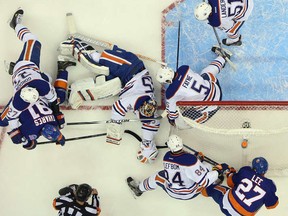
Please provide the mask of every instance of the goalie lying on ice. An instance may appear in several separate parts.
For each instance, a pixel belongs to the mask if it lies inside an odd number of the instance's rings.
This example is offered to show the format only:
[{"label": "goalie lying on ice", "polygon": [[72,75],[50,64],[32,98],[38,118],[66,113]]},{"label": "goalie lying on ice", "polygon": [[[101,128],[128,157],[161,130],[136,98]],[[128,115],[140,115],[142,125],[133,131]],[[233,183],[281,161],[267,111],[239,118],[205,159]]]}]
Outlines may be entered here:
[{"label": "goalie lying on ice", "polygon": [[95,81],[91,78],[77,81],[71,85],[71,91],[69,99],[72,108],[76,109],[86,100],[94,100],[116,95],[119,93],[119,99],[112,105],[112,123],[108,124],[107,129],[107,142],[119,145],[122,138],[123,129],[121,124],[118,121],[123,119],[128,111],[132,112],[141,120],[142,124],[143,141],[141,143],[140,149],[137,154],[137,159],[144,163],[154,161],[158,154],[158,150],[154,141],[154,137],[158,130],[160,124],[158,120],[152,120],[158,116],[156,112],[157,106],[155,99],[154,90],[152,79],[148,71],[145,67],[143,63],[135,54],[122,49],[114,45],[112,49],[107,49],[100,53],[84,41],[77,38],[72,38],[61,43],[60,48],[61,55],[67,55],[72,56],[90,71],[97,74]]},{"label": "goalie lying on ice", "polygon": [[71,91],[69,101],[73,109],[77,109],[85,100],[93,100],[107,98],[116,95],[120,92],[121,88],[125,86],[132,78],[134,76],[145,69],[143,62],[134,54],[125,50],[118,48],[115,44],[112,50],[104,50],[101,54],[90,45],[76,38],[70,38],[60,44],[60,49],[61,55],[72,56],[90,71],[98,75],[103,75],[105,76],[96,77],[96,82],[91,78],[77,81],[77,82],[71,85]]}]

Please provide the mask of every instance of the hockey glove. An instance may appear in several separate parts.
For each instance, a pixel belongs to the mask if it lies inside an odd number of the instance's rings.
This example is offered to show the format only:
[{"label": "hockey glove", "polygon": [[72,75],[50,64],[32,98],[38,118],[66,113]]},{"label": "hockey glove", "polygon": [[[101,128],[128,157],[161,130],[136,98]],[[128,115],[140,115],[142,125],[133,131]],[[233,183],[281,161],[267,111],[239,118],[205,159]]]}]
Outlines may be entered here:
[{"label": "hockey glove", "polygon": [[60,129],[63,129],[65,124],[65,120],[64,115],[62,112],[59,112],[59,113],[55,115],[56,119],[57,122]]},{"label": "hockey glove", "polygon": [[27,150],[31,150],[35,148],[37,144],[37,141],[35,140],[27,140],[21,144],[23,144],[23,146],[22,147]]},{"label": "hockey glove", "polygon": [[228,164],[224,163],[220,164],[219,164],[213,167],[212,170],[216,170],[218,173],[218,175],[224,175],[222,174],[226,172],[229,171],[230,166]]},{"label": "hockey glove", "polygon": [[65,144],[66,139],[65,138],[62,133],[61,133],[56,142],[56,145],[59,145],[64,146]]},{"label": "hockey glove", "polygon": [[11,139],[14,144],[20,144],[26,140],[24,136],[22,134],[19,128],[15,128],[17,129],[14,129],[9,132],[6,133],[9,135]]},{"label": "hockey glove", "polygon": [[205,157],[203,153],[201,152],[196,152],[195,155],[201,162],[203,162]]}]

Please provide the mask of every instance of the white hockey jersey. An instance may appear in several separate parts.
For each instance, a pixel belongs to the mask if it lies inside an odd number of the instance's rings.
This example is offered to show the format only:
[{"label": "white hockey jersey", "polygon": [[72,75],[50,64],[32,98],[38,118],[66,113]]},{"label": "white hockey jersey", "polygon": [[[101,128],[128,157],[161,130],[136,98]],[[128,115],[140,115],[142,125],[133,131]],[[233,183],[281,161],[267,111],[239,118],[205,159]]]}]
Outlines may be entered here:
[{"label": "white hockey jersey", "polygon": [[[135,75],[124,87],[121,91],[119,95],[119,99],[113,104],[112,109],[112,113],[111,120],[123,120],[127,112],[132,112],[140,119],[145,119],[138,110],[144,101],[151,99],[155,100],[154,89],[152,79],[147,69],[146,69],[141,72]],[[149,140],[153,140],[154,135],[158,130],[160,124],[158,120],[150,121],[152,120],[146,120],[148,121],[142,120],[143,139]],[[155,113],[154,116],[148,118],[156,118],[158,113]]]},{"label": "white hockey jersey", "polygon": [[163,163],[164,169],[156,174],[151,176],[140,183],[139,188],[141,191],[145,191],[154,190],[158,185],[170,196],[176,199],[185,200],[191,199],[198,195],[205,187],[207,187],[213,183],[218,179],[218,171],[211,171],[211,165],[209,168],[207,163],[205,164],[199,161],[196,156],[184,151],[176,154],[169,151],[165,155],[163,159]]},{"label": "white hockey jersey", "polygon": [[212,7],[212,13],[208,18],[209,23],[211,26],[218,27],[223,30],[226,31],[230,31],[228,30],[235,31],[231,28],[239,29],[243,23],[243,21],[247,20],[253,9],[254,5],[253,0],[208,0],[209,3]]},{"label": "white hockey jersey", "polygon": [[192,71],[189,66],[184,65],[179,68],[178,69],[172,82],[166,90],[166,109],[168,113],[168,118],[172,120],[176,119],[179,116],[176,103],[179,101],[217,101],[221,100],[222,94],[221,88],[216,78],[213,74],[218,73],[222,67],[222,63],[217,61],[211,62],[218,65],[217,67],[210,65],[202,71],[202,76]]}]

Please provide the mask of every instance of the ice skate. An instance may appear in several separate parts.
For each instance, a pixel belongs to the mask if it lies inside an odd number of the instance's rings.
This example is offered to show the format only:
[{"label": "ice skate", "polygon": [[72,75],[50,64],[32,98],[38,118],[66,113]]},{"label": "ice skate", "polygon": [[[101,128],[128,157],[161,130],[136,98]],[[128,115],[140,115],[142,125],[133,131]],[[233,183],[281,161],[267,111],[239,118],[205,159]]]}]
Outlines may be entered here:
[{"label": "ice skate", "polygon": [[12,29],[15,29],[16,25],[21,23],[22,21],[23,16],[24,12],[20,7],[14,14],[13,16],[10,20],[9,24]]},{"label": "ice skate", "polygon": [[58,58],[57,64],[58,66],[58,70],[65,70],[68,68],[66,67],[72,66],[76,66],[76,63],[72,57],[59,55]]},{"label": "ice skate", "polygon": [[218,45],[214,45],[211,49],[211,51],[218,55],[222,56],[223,58],[227,57],[229,60],[233,54],[232,53],[232,52],[227,49],[223,48],[222,47],[222,52],[221,49]]},{"label": "ice skate", "polygon": [[137,183],[136,182],[132,177],[128,177],[127,179],[127,183],[129,187],[133,193],[134,195],[138,197],[142,195],[143,193],[139,188]]},{"label": "ice skate", "polygon": [[224,45],[229,46],[241,46],[242,45],[241,36],[241,34],[238,39],[237,41],[236,39],[236,41],[229,38],[223,39],[222,42]]}]

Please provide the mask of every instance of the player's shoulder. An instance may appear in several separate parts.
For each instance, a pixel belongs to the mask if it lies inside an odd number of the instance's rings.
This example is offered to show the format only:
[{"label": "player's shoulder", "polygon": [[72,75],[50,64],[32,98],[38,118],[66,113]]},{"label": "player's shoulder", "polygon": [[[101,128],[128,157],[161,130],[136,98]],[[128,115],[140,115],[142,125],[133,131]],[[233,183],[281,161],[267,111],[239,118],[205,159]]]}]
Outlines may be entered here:
[{"label": "player's shoulder", "polygon": [[196,164],[197,162],[197,157],[195,155],[185,152],[184,151],[178,154],[175,154],[169,151],[169,152],[166,153],[163,159],[166,162],[176,163],[183,166],[191,166]]},{"label": "player's shoulder", "polygon": [[219,8],[220,3],[219,1],[221,0],[209,0],[209,4],[211,5],[212,9],[212,13],[208,18],[209,24],[212,26],[216,27],[220,26],[221,23],[220,18],[222,16],[219,16],[220,12],[220,6]]},{"label": "player's shoulder", "polygon": [[181,85],[183,80],[188,72],[190,67],[187,65],[182,65],[182,66],[178,68],[172,83],[170,84],[166,90],[166,98],[169,99],[174,96],[176,92],[177,92]]},{"label": "player's shoulder", "polygon": [[12,107],[19,111],[23,111],[27,109],[30,105],[30,103],[25,102],[20,96],[20,91],[18,91],[14,94],[12,102]]}]

